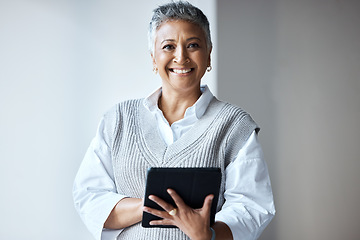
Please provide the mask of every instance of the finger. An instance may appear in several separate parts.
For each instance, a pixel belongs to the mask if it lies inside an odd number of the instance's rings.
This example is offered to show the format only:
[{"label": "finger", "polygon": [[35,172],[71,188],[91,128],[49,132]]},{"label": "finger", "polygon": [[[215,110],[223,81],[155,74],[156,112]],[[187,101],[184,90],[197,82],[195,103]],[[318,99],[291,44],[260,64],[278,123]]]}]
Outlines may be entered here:
[{"label": "finger", "polygon": [[143,207],[143,211],[144,211],[151,214],[161,218],[169,218],[169,214],[165,211],[163,211],[147,207]]},{"label": "finger", "polygon": [[214,196],[215,195],[211,194],[207,196],[206,197],[204,201],[202,209],[204,212],[206,214],[210,216],[210,214],[212,203]]},{"label": "finger", "polygon": [[149,222],[150,225],[175,225],[174,221],[173,221],[169,219],[165,219],[161,220],[154,220]]},{"label": "finger", "polygon": [[150,195],[149,198],[151,200],[157,204],[167,212],[168,212],[175,208],[170,204],[166,202],[160,198],[156,196],[152,195]]},{"label": "finger", "polygon": [[180,196],[174,191],[176,190],[171,189],[167,189],[167,191],[174,201],[177,207],[178,206],[180,208],[187,207],[187,206]]}]

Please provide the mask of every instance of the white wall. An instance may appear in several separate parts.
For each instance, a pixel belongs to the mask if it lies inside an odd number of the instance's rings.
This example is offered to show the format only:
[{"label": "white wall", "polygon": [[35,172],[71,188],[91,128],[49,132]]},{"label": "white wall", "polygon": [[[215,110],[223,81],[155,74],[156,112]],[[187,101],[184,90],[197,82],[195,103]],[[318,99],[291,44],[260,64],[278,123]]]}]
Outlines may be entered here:
[{"label": "white wall", "polygon": [[[163,1],[126,1],[21,0],[0,0],[0,141],[1,157],[0,180],[0,239],[34,239],[38,240],[57,239],[78,240],[91,238],[73,207],[72,196],[72,186],[74,177],[84,154],[94,134],[101,115],[116,102],[130,98],[144,97],[160,85],[160,78],[153,76],[150,56],[147,49],[147,27],[153,8]],[[213,23],[215,18],[214,1],[197,0],[192,2],[200,6]],[[206,81],[216,94],[215,71],[206,76]]]},{"label": "white wall", "polygon": [[219,97],[244,107],[262,127],[260,134],[271,175],[277,210],[277,214],[261,239],[290,240],[316,239],[317,240],[360,239],[359,203],[360,199],[360,144],[360,13],[360,2],[349,0],[340,1],[330,0],[241,0],[218,0],[217,4],[218,54],[218,93]]},{"label": "white wall", "polygon": [[[360,103],[360,1],[310,0],[299,1],[293,0],[210,0],[194,0],[193,2],[203,9],[210,19],[215,44],[213,59],[214,70],[206,76],[206,81],[220,98],[242,106],[251,113],[262,128],[260,134],[272,178],[277,210],[277,215],[261,239],[287,240],[308,239],[360,239],[359,209],[360,193],[359,183],[360,155],[359,141]],[[152,74],[150,58],[147,51],[146,29],[152,10],[160,1],[110,1],[0,0],[0,148],[1,152],[0,185],[0,239],[74,239],[78,240],[91,238],[73,207],[71,192],[73,179],[102,113],[116,102],[130,98],[145,96],[160,84],[160,80]],[[137,17],[130,13],[134,8],[138,12]]]}]

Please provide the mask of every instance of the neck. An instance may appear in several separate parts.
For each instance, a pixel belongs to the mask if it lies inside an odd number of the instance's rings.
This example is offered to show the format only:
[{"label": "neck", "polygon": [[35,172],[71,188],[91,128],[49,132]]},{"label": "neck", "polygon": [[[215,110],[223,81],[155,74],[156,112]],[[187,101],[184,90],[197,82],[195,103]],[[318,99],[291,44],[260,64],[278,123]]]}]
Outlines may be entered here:
[{"label": "neck", "polygon": [[193,91],[189,93],[170,93],[167,91],[163,89],[162,94],[163,95],[159,98],[158,105],[160,109],[163,113],[165,118],[166,118],[170,125],[176,121],[177,121],[183,118],[186,110],[188,108],[195,104],[195,103],[199,98],[202,94],[199,86],[199,90]]}]

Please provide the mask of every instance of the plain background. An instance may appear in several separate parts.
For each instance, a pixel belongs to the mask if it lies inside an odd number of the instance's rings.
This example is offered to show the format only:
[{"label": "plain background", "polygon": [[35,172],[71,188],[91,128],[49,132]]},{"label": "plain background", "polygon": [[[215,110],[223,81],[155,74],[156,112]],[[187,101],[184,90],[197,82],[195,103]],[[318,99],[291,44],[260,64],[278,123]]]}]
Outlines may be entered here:
[{"label": "plain background", "polygon": [[[219,98],[241,106],[252,115],[262,128],[260,135],[271,177],[277,210],[277,214],[260,239],[277,240],[315,239],[319,240],[360,239],[359,207],[360,195],[360,127],[360,2],[356,0],[196,0],[190,1],[201,8],[210,19],[214,46],[212,58],[213,72],[206,74],[204,81]],[[0,240],[31,239],[41,240],[54,239],[84,240],[92,238],[74,210],[71,191],[74,177],[84,154],[94,134],[101,115],[117,101],[146,96],[160,85],[160,79],[152,73],[151,61],[147,48],[147,26],[153,7],[167,1],[24,0],[0,1],[0,148],[1,152],[0,185],[1,189],[0,208]]]},{"label": "plain background", "polygon": [[270,170],[277,212],[262,238],[276,240],[301,240],[305,239],[318,240],[360,239],[359,205],[360,201],[360,58],[360,1],[354,0],[243,0],[239,1],[223,0],[217,2],[218,34],[218,96],[245,108],[261,126],[260,137]]},{"label": "plain background", "polygon": [[[151,58],[148,51],[147,30],[152,11],[156,6],[167,1],[153,0],[149,1],[41,0],[0,0],[0,144],[1,152],[0,183],[0,239],[9,240],[27,239],[40,240],[83,240],[92,238],[73,207],[72,187],[75,176],[86,150],[95,134],[97,126],[102,114],[118,102],[126,99],[145,97],[160,86],[160,77],[153,75]],[[215,24],[215,3],[210,1],[199,1],[199,5]],[[206,74],[206,82],[216,94],[216,67],[213,72]],[[214,55],[213,65],[217,61]]]}]

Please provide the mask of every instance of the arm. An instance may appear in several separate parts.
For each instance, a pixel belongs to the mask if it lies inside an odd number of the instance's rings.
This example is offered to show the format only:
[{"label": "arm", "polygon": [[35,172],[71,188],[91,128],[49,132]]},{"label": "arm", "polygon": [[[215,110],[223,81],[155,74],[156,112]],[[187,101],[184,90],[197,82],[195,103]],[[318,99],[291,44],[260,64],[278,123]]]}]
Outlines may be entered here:
[{"label": "arm", "polygon": [[[97,240],[103,239],[104,228],[104,224],[110,213],[116,204],[126,196],[118,194],[116,188],[114,180],[111,158],[110,143],[111,141],[107,133],[105,121],[103,118],[99,125],[96,136],[92,141],[84,157],[75,179],[73,189],[73,195],[75,207],[84,223],[89,230]],[[120,230],[114,231],[105,230],[107,235],[115,236],[119,234]]]},{"label": "arm", "polygon": [[216,239],[219,240],[232,240],[235,238],[233,238],[231,230],[225,223],[220,221],[216,221],[212,227],[215,231],[216,235]]},{"label": "arm", "polygon": [[121,200],[120,200],[113,209],[104,224],[104,227],[108,229],[121,229],[132,225],[141,221],[142,217],[143,207],[143,201],[142,199],[132,198],[125,198]]},{"label": "arm", "polygon": [[239,151],[235,159],[226,169],[226,183],[224,196],[225,202],[220,212],[216,213],[216,221],[224,222],[231,230],[234,239],[257,239],[273,217],[275,213],[273,198],[270,181],[266,164],[263,158],[263,154],[255,132],[253,132],[245,144]]}]

